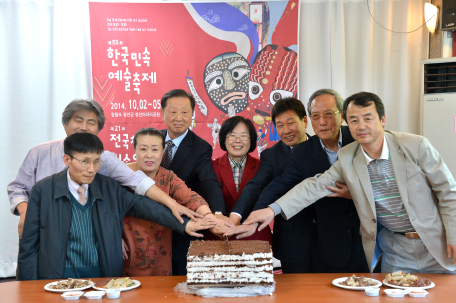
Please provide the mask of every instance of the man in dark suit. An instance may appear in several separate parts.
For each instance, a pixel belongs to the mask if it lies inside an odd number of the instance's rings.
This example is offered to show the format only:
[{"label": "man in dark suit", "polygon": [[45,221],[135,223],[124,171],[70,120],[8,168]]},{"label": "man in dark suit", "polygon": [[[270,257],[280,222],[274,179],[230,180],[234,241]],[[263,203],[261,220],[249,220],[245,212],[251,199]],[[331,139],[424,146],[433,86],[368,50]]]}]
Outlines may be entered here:
[{"label": "man in dark suit", "polygon": [[[274,146],[263,151],[260,156],[261,162],[258,171],[255,176],[245,187],[241,195],[236,202],[231,211],[239,214],[245,219],[250,213],[264,188],[276,177],[280,175],[290,159],[292,148],[296,148],[300,143],[307,140],[307,135],[305,131],[307,124],[307,118],[304,106],[298,99],[292,98],[285,98],[277,102],[272,109],[272,120],[275,125],[281,141],[277,142]],[[284,273],[303,272],[310,272],[310,256],[310,244],[312,232],[313,220],[313,212],[312,208],[308,208],[288,222],[278,216],[274,222],[273,245],[274,256],[282,261],[282,269]],[[281,237],[274,236],[282,233],[284,229],[288,230],[296,236],[296,243],[281,241]],[[299,253],[289,249],[297,243],[303,248]],[[294,228],[293,226],[299,226],[299,229]]]},{"label": "man in dark suit", "polygon": [[[175,89],[166,93],[161,99],[162,117],[168,129],[163,131],[165,138],[166,146],[161,166],[173,171],[177,176],[185,182],[187,186],[199,194],[208,202],[211,211],[201,215],[208,217],[213,217],[217,224],[214,228],[210,229],[213,234],[220,235],[230,226],[234,226],[228,218],[224,216],[225,208],[221,186],[215,174],[212,164],[212,146],[189,129],[191,124],[193,111],[195,106],[195,101],[192,95],[181,89]],[[172,265],[173,275],[186,275],[186,257],[190,241],[196,239],[189,236],[177,233],[173,233],[172,250]]]},{"label": "man in dark suit", "polygon": [[[347,126],[340,126],[343,121],[342,113],[343,105],[343,99],[336,91],[328,89],[322,89],[317,91],[309,98],[308,109],[312,125],[316,135],[306,142],[293,149],[291,159],[280,177],[275,178],[263,191],[253,210],[263,209],[267,207],[304,179],[326,171],[337,159],[339,149],[344,146],[354,141]],[[334,193],[318,201],[314,205],[316,227],[316,236],[312,240],[312,272],[368,272],[369,270],[365,257],[359,232],[360,228],[360,222],[353,202],[345,185],[337,183],[337,187],[329,187]],[[290,255],[303,251],[292,229],[302,229],[302,223],[293,220],[295,216],[285,221],[280,215],[276,219],[281,218],[289,228],[279,233],[274,232],[273,237],[277,237],[279,245],[286,245]]]}]

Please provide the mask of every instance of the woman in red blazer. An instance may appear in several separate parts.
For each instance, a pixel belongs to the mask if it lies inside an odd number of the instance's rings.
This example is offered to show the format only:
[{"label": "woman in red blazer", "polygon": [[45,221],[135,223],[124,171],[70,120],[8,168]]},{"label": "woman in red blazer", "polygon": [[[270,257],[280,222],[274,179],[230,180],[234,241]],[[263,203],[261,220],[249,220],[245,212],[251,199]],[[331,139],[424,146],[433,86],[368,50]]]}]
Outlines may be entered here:
[{"label": "woman in red blazer", "polygon": [[[240,215],[235,213],[231,213],[231,210],[246,184],[256,173],[260,164],[260,160],[248,155],[256,149],[257,135],[254,125],[251,120],[239,116],[235,116],[228,119],[222,124],[219,135],[219,141],[222,150],[227,151],[224,155],[212,161],[218,179],[222,186],[223,195],[225,203],[226,212],[231,220],[237,225],[240,223],[241,219]],[[261,240],[268,241],[272,245],[272,236],[270,228],[268,227],[242,240]],[[219,240],[217,237],[210,233],[206,233],[206,240]],[[236,240],[234,236],[229,240]]]}]

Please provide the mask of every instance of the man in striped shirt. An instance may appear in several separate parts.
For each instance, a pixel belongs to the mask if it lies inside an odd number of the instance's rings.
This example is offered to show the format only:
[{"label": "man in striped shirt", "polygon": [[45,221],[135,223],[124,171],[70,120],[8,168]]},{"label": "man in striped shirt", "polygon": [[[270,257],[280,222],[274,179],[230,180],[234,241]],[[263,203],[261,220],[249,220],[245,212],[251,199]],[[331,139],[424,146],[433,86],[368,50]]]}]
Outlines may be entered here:
[{"label": "man in striped shirt", "polygon": [[38,181],[32,188],[25,218],[23,236],[20,241],[17,272],[17,280],[55,279],[66,278],[117,277],[122,275],[123,267],[121,239],[122,235],[122,219],[127,214],[157,223],[181,233],[185,232],[193,236],[202,237],[197,230],[215,227],[215,221],[210,218],[199,219],[197,222],[186,219],[184,224],[179,223],[169,208],[150,199],[129,192],[113,179],[97,173],[102,163],[103,144],[96,135],[87,133],[75,133],[65,138],[63,160],[68,169]]},{"label": "man in striped shirt", "polygon": [[330,193],[326,187],[338,182],[346,183],[355,203],[361,223],[360,232],[366,257],[371,270],[376,244],[383,250],[382,272],[392,272],[400,270],[407,272],[424,272],[456,274],[456,183],[451,173],[441,157],[426,138],[415,135],[383,130],[386,120],[383,103],[376,94],[361,92],[346,99],[344,103],[344,117],[347,122],[353,138],[357,141],[342,148],[339,152],[339,160],[328,170],[320,176],[308,178],[296,186],[269,207],[252,213],[243,224],[261,223],[260,230],[280,212],[286,219],[290,218],[304,208]]}]

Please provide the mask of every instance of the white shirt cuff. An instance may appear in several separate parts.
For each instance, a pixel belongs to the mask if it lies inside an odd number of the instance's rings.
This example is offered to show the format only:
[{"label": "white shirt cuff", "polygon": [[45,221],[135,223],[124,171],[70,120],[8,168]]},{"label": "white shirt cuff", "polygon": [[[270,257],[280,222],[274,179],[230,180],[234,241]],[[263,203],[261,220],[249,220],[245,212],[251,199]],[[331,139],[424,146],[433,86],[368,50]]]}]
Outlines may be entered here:
[{"label": "white shirt cuff", "polygon": [[135,193],[139,195],[144,196],[151,186],[155,185],[155,181],[152,179],[148,177],[146,177],[139,183],[135,190]]},{"label": "white shirt cuff", "polygon": [[242,219],[242,217],[239,213],[233,212],[231,212],[230,215],[233,214],[237,215],[238,216]]}]

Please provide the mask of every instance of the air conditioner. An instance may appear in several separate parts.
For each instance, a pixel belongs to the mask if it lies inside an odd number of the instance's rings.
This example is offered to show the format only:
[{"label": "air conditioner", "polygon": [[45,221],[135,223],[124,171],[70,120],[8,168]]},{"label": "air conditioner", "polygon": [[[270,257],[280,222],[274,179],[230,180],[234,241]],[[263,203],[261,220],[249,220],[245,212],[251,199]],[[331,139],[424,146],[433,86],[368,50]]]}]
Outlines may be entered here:
[{"label": "air conditioner", "polygon": [[422,88],[421,93],[422,97],[421,104],[421,134],[428,139],[440,154],[455,178],[456,176],[456,57],[450,58],[432,59],[422,60]]}]

